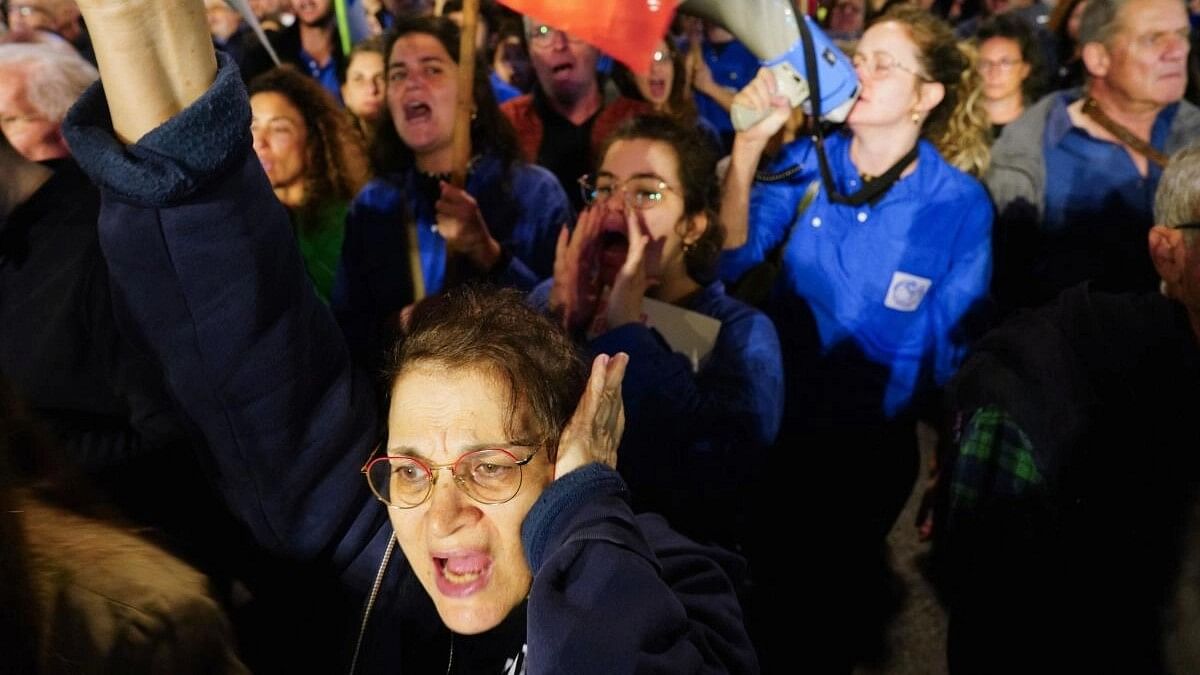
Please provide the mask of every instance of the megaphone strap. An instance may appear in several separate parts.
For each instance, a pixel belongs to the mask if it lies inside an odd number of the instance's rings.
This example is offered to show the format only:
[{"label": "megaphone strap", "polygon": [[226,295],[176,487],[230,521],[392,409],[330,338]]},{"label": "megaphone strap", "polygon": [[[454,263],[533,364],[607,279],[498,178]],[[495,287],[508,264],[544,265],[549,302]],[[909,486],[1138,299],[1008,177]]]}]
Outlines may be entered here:
[{"label": "megaphone strap", "polygon": [[854,206],[859,206],[867,203],[876,204],[899,178],[905,169],[917,158],[919,145],[915,144],[911,149],[885,172],[869,181],[865,181],[862,189],[850,195],[845,195],[836,189],[823,147],[824,143],[824,136],[818,136],[813,140],[817,145],[819,163],[823,181],[825,182],[830,202]]},{"label": "megaphone strap", "polygon": [[873,204],[882,198],[903,172],[916,158],[918,150],[917,144],[895,164],[880,176],[864,184],[862,189],[852,195],[844,195],[838,189],[830,170],[824,145],[824,133],[821,118],[821,98],[820,81],[814,39],[806,21],[797,16],[798,26],[803,43],[806,73],[809,79],[810,99],[815,130],[814,138],[822,180],[824,182],[829,200],[833,203],[857,206],[868,203]]}]

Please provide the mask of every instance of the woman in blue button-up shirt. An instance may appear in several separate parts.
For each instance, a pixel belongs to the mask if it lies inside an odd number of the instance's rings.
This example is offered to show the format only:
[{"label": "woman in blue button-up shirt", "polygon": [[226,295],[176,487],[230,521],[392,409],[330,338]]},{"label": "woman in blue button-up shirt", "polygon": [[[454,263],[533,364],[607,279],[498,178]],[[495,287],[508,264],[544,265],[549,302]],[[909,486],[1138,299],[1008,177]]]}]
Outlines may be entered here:
[{"label": "woman in blue button-up shirt", "polygon": [[[830,629],[828,658],[840,669],[855,650],[836,648],[861,616],[872,614],[863,605],[884,592],[876,582],[882,542],[911,491],[918,467],[914,422],[921,404],[932,398],[962,360],[970,333],[967,320],[985,299],[990,278],[992,205],[980,183],[942,158],[979,172],[986,162],[985,123],[962,77],[971,70],[946,24],[911,6],[891,10],[865,32],[854,59],[862,90],[844,129],[825,140],[832,185],[822,180],[815,142],[806,137],[791,144],[754,180],[763,148],[791,112],[767,70],[738,95],[737,103],[771,113],[766,119],[737,136],[726,182],[722,215],[732,247],[721,264],[723,278],[736,279],[782,244],[782,269],[767,305],[783,344],[787,388],[785,416],[777,454],[804,457],[798,471],[813,488],[800,493],[801,512],[813,513],[814,535],[835,545],[823,547],[819,577],[834,580],[808,600]],[[874,181],[888,188],[876,195],[860,192]],[[811,187],[815,191],[806,209],[800,203]]]}]

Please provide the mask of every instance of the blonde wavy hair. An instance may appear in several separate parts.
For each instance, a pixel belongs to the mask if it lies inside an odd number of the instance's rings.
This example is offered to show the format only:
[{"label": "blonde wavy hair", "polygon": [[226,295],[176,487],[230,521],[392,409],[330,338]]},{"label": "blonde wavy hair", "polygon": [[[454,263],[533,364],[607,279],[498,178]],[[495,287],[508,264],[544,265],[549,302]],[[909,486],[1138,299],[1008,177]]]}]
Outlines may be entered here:
[{"label": "blonde wavy hair", "polygon": [[930,113],[923,125],[922,135],[932,142],[949,164],[973,176],[982,176],[990,162],[991,124],[982,104],[982,80],[976,69],[974,50],[968,45],[959,45],[949,25],[943,20],[913,4],[898,4],[889,9],[877,22],[891,21],[903,25],[916,46],[923,69],[932,81],[943,84],[945,92],[943,99]]},{"label": "blonde wavy hair", "polygon": [[982,77],[977,68],[978,50],[969,42],[959,42],[958,47],[966,62],[958,86],[959,103],[952,109],[941,137],[931,139],[948,162],[957,168],[976,177],[981,177],[987,170],[990,160],[990,146],[993,141],[990,119],[983,105]]}]

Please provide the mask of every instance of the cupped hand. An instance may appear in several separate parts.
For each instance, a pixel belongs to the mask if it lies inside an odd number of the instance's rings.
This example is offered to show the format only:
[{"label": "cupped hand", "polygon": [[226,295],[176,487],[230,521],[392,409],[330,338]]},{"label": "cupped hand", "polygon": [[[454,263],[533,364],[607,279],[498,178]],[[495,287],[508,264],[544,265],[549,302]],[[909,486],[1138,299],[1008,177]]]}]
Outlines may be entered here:
[{"label": "cupped hand", "polygon": [[572,417],[560,437],[555,468],[555,479],[581,467],[596,461],[615,469],[617,462],[617,450],[624,428],[625,418],[621,390],[621,384],[629,358],[625,353],[619,353],[614,356],[600,354],[593,361],[590,375],[583,395]]},{"label": "cupped hand", "polygon": [[440,184],[441,194],[435,205],[436,220],[439,233],[445,241],[448,251],[465,256],[478,268],[485,271],[489,270],[501,258],[501,246],[492,236],[475,200],[467,191],[443,180]]},{"label": "cupped hand", "polygon": [[643,321],[643,299],[648,289],[656,285],[658,280],[650,277],[647,270],[652,248],[661,247],[662,243],[653,241],[641,213],[627,206],[626,213],[629,246],[626,258],[614,281],[607,298],[606,315],[606,329],[611,330],[626,324]]},{"label": "cupped hand", "polygon": [[550,310],[561,319],[562,325],[569,331],[577,330],[589,324],[596,310],[601,288],[597,258],[597,246],[603,215],[602,208],[592,207],[580,214],[573,232],[564,225],[557,240],[552,284],[549,302]]}]

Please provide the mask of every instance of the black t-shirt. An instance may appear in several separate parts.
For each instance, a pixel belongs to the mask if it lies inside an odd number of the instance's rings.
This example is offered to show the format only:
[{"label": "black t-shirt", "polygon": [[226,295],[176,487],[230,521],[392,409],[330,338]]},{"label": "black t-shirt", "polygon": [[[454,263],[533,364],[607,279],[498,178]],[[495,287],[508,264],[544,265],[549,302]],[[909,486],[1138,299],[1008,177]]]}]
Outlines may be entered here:
[{"label": "black t-shirt", "polygon": [[590,143],[592,128],[601,108],[581,125],[576,125],[556,112],[545,98],[540,89],[535,88],[533,99],[534,108],[543,123],[543,137],[538,152],[537,163],[551,171],[559,180],[576,212],[581,211],[583,204],[582,195],[577,182],[578,178],[592,170]]}]

